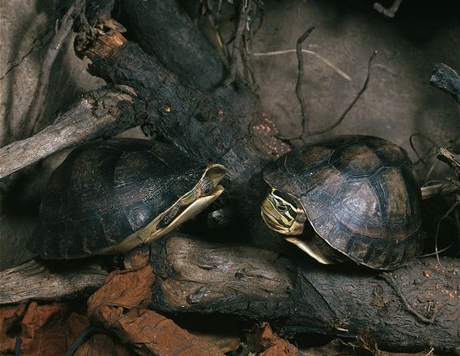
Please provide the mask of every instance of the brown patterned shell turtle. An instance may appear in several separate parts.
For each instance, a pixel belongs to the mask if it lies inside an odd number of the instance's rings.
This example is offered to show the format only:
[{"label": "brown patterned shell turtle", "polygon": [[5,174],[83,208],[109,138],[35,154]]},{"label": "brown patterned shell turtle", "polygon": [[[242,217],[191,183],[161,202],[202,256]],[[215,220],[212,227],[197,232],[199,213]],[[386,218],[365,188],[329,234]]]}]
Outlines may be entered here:
[{"label": "brown patterned shell turtle", "polygon": [[91,143],[74,150],[53,173],[44,192],[40,208],[36,237],[32,249],[41,257],[47,259],[70,259],[102,254],[109,254],[126,252],[140,244],[149,242],[162,236],[197,214],[216,199],[224,189],[218,184],[226,172],[225,168],[218,164],[207,165],[193,159],[174,146],[159,142],[134,139],[113,139],[106,141]]},{"label": "brown patterned shell turtle", "polygon": [[389,270],[402,266],[419,252],[421,244],[421,194],[411,162],[404,149],[383,139],[369,136],[342,136],[307,145],[293,150],[266,167],[264,171],[264,180],[273,188],[262,205],[262,215],[268,227],[285,235],[287,240],[293,243],[322,263],[332,263],[348,259],[375,269]]}]

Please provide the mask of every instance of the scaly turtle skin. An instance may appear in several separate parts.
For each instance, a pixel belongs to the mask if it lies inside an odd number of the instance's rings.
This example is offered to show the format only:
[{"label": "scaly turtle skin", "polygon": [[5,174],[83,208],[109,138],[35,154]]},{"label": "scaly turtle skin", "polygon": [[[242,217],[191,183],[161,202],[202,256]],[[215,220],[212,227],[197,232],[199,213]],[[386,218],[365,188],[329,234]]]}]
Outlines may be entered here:
[{"label": "scaly turtle skin", "polygon": [[264,179],[273,188],[262,205],[262,216],[268,227],[286,236],[286,240],[290,241],[322,263],[332,263],[349,259],[375,269],[390,270],[402,266],[419,252],[421,244],[421,195],[411,163],[405,151],[398,146],[380,138],[368,136],[341,136],[301,147],[288,153],[264,169]]},{"label": "scaly turtle skin", "polygon": [[207,166],[192,159],[173,146],[158,142],[133,139],[119,139],[88,144],[71,152],[65,160],[53,173],[48,183],[40,208],[39,220],[34,249],[44,259],[64,259],[79,258],[93,255],[121,253],[129,250],[140,244],[149,242],[165,234],[197,214],[216,199],[224,189],[218,184],[226,172],[224,167],[217,164]]}]

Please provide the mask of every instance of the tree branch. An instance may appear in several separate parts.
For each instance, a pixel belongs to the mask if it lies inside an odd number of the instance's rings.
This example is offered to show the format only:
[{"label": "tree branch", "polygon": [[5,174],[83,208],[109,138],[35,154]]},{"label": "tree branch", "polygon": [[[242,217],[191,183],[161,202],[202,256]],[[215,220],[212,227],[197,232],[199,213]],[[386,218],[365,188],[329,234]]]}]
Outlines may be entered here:
[{"label": "tree branch", "polygon": [[14,142],[0,149],[0,179],[5,177],[25,167],[64,149],[73,147],[96,138],[111,136],[136,125],[136,120],[126,120],[132,112],[129,107],[135,99],[134,91],[128,87],[120,87],[113,89],[101,89],[86,94],[66,112],[58,116],[55,123],[47,127],[30,138]]},{"label": "tree branch", "polygon": [[124,24],[133,35],[135,40],[146,53],[159,59],[161,64],[179,76],[181,81],[185,82],[198,89],[207,90],[213,89],[222,82],[225,71],[224,67],[215,49],[204,37],[196,25],[181,8],[177,1],[165,0],[147,2],[130,0],[122,2],[122,10],[125,16]]}]

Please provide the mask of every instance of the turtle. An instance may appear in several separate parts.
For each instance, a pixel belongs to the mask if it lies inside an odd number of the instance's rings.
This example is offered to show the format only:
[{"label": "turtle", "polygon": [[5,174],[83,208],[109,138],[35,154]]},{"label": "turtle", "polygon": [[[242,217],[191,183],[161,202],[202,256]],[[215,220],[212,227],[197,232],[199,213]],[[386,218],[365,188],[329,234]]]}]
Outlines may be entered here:
[{"label": "turtle", "polygon": [[219,183],[226,173],[226,168],[219,164],[205,164],[192,158],[173,145],[161,142],[142,139],[111,139],[103,141],[89,143],[72,151],[62,163],[52,174],[44,191],[39,210],[39,219],[32,248],[42,259],[74,259],[97,255],[120,254],[128,251],[139,245],[150,242],[166,234],[197,214],[217,199],[224,189]]},{"label": "turtle", "polygon": [[413,165],[407,153],[403,148],[384,139],[372,136],[356,135],[334,137],[308,144],[294,149],[264,167],[263,177],[271,189],[261,206],[261,214],[266,225],[321,263],[328,264],[350,261],[378,270],[391,270],[401,267],[421,252],[423,236],[421,214],[421,192]]}]

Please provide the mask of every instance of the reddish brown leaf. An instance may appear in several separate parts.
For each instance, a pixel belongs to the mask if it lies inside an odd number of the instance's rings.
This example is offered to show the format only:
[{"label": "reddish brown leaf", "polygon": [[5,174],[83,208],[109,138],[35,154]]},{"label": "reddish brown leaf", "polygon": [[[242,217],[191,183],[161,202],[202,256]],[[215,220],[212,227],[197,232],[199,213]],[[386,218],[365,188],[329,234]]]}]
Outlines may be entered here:
[{"label": "reddish brown leaf", "polygon": [[108,312],[106,307],[120,307],[121,311],[125,308],[148,307],[151,300],[151,287],[154,281],[153,269],[149,264],[140,268],[121,271],[114,271],[106,277],[105,284],[90,297],[88,301],[88,316],[92,318],[103,320],[107,320],[107,316],[98,316],[97,313],[111,313],[112,311]]},{"label": "reddish brown leaf", "polygon": [[31,302],[25,314],[21,323],[22,331],[21,338],[22,342],[21,349],[21,356],[36,355],[63,355],[67,349],[78,335],[89,325],[88,319],[81,315],[74,313],[68,314],[68,305],[61,303],[55,303],[44,305],[39,305],[35,302]]},{"label": "reddish brown leaf", "polygon": [[248,336],[248,341],[253,345],[254,351],[260,352],[260,356],[294,356],[298,355],[298,350],[296,347],[285,340],[277,336],[272,332],[271,328],[268,323],[263,323],[256,326]]},{"label": "reddish brown leaf", "polygon": [[73,356],[104,356],[108,355],[115,356],[130,356],[131,354],[126,348],[126,347],[115,341],[110,337],[106,335],[102,334],[97,334],[92,337],[81,346],[77,350]]},{"label": "reddish brown leaf", "polygon": [[137,269],[111,273],[107,278],[106,284],[93,294],[88,301],[88,312],[95,321],[111,331],[124,343],[131,343],[137,354],[152,356],[222,356],[223,354],[217,347],[203,341],[177,326],[174,322],[155,312],[147,309],[151,299],[151,287],[154,281],[153,269],[148,265]]},{"label": "reddish brown leaf", "polygon": [[192,331],[193,336],[194,335],[204,342],[212,344],[218,347],[222,353],[226,353],[230,352],[235,351],[239,348],[241,344],[241,340],[237,337],[228,335],[210,334]]},{"label": "reddish brown leaf", "polygon": [[13,335],[11,338],[8,334],[14,326],[18,325],[21,318],[26,308],[26,304],[22,302],[21,304],[9,306],[2,306],[0,309],[0,353],[12,352],[15,349],[16,339]]}]

